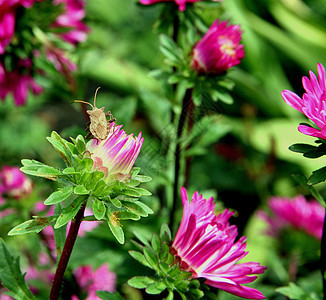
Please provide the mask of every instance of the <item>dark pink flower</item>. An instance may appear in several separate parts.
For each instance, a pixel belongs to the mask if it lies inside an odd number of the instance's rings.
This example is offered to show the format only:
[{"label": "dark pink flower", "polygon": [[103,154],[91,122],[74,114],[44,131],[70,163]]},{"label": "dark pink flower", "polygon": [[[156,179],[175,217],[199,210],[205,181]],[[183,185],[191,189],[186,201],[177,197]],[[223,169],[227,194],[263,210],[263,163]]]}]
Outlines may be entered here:
[{"label": "dark pink flower", "polygon": [[[87,296],[86,300],[100,300],[100,298],[96,296],[96,291],[103,290],[108,291],[112,293],[116,290],[116,274],[110,271],[108,264],[104,264],[94,271],[93,272],[91,266],[82,266],[76,269],[74,273],[77,282],[81,289],[87,292]],[[74,299],[78,299],[75,295]]]},{"label": "dark pink flower", "polygon": [[192,273],[192,278],[205,278],[207,284],[243,298],[250,299],[264,299],[265,297],[258,290],[242,285],[253,281],[258,277],[251,275],[263,273],[266,267],[262,266],[255,262],[236,263],[241,259],[247,255],[245,241],[247,237],[241,237],[236,243],[237,229],[235,225],[230,226],[228,219],[234,214],[226,209],[222,214],[216,215],[214,213],[215,204],[213,202],[213,198],[206,200],[202,196],[195,192],[189,204],[186,188],[181,188],[181,198],[184,206],[182,220],[179,228],[171,247],[171,253],[180,260],[179,267]]},{"label": "dark pink flower", "polygon": [[27,8],[31,7],[36,1],[44,1],[42,0],[0,0],[0,54],[3,54],[5,51],[5,49],[11,41],[14,34],[15,27],[16,11],[19,6],[23,6]]},{"label": "dark pink flower", "polygon": [[302,230],[308,234],[318,239],[321,239],[325,213],[325,209],[315,200],[308,202],[301,194],[292,199],[285,197],[273,197],[268,200],[268,205],[272,214],[271,216],[264,212],[259,212],[260,217],[269,223],[269,229],[268,234],[275,236],[285,227],[290,227]]},{"label": "dark pink flower", "polygon": [[[141,4],[148,5],[149,5],[161,2],[169,2],[174,1],[178,6],[180,11],[184,11],[186,8],[186,3],[192,3],[197,2],[202,0],[139,0]],[[215,1],[223,1],[221,0],[212,0]]]},{"label": "dark pink flower", "polygon": [[37,84],[34,80],[31,74],[31,61],[26,59],[27,60],[21,60],[17,63],[17,67],[13,71],[9,71],[5,70],[4,66],[0,63],[0,99],[4,100],[9,93],[13,94],[14,101],[16,106],[20,106],[25,104],[28,95],[28,91],[31,90],[35,96],[43,91],[42,87]]},{"label": "dark pink flower", "polygon": [[301,98],[296,94],[289,90],[285,90],[281,93],[283,98],[286,103],[295,109],[301,112],[318,126],[318,128],[315,128],[304,125],[299,125],[298,130],[302,133],[319,138],[326,139],[326,115],[325,111],[326,105],[326,88],[325,69],[323,65],[319,63],[317,66],[318,76],[318,80],[315,74],[311,71],[309,71],[310,79],[305,76],[302,79],[303,86],[306,91]]},{"label": "dark pink flower", "polygon": [[1,192],[17,199],[22,197],[25,196],[29,195],[32,190],[33,187],[32,182],[29,177],[28,177],[23,173],[22,173],[18,167],[8,166],[4,166],[0,171]]},{"label": "dark pink flower", "polygon": [[64,6],[65,12],[58,17],[54,23],[52,27],[58,27],[70,29],[70,30],[66,32],[61,34],[62,38],[68,42],[74,44],[85,41],[87,37],[87,33],[90,29],[81,21],[85,16],[85,2],[82,0],[52,0],[55,5],[63,4]]},{"label": "dark pink flower", "polygon": [[245,53],[242,44],[240,44],[242,32],[239,25],[228,25],[228,21],[222,21],[216,20],[209,29],[200,41],[196,43],[193,49],[191,67],[197,72],[201,74],[219,74],[240,63],[243,58]]}]

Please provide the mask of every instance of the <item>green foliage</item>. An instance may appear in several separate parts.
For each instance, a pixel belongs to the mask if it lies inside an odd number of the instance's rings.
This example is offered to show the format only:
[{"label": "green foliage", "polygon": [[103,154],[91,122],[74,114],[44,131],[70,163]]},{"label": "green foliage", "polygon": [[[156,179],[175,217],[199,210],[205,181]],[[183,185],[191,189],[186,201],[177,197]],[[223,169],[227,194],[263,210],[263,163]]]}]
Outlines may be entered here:
[{"label": "green foliage", "polygon": [[205,295],[200,289],[200,284],[198,280],[191,279],[191,273],[179,269],[178,263],[170,252],[171,233],[167,225],[163,223],[160,233],[160,237],[153,233],[152,238],[150,243],[143,236],[138,233],[135,234],[139,240],[143,243],[142,252],[132,250],[128,252],[133,258],[143,265],[155,271],[155,276],[136,276],[128,280],[128,284],[134,288],[143,289],[149,294],[160,294],[167,289],[169,294],[168,299],[174,299],[173,293],[176,292],[184,299],[188,299],[186,297],[191,295],[191,299],[200,299]]},{"label": "green foliage", "polygon": [[276,289],[276,291],[286,296],[290,299],[301,300],[316,300],[323,299],[316,294],[317,293],[311,292],[313,293],[308,293],[302,288],[295,284],[291,282],[288,286]]},{"label": "green foliage", "polygon": [[100,296],[100,299],[105,300],[122,300],[124,299],[118,292],[112,293],[104,291],[97,291],[96,293],[99,298]]},{"label": "green foliage", "polygon": [[[148,206],[138,200],[139,197],[152,195],[145,189],[137,187],[140,183],[151,181],[150,177],[139,174],[141,168],[134,168],[131,174],[130,180],[124,183],[117,180],[113,182],[107,183],[104,178],[104,173],[93,169],[92,170],[93,162],[88,156],[84,138],[80,135],[75,139],[71,138],[72,143],[65,140],[57,132],[52,132],[51,136],[47,139],[59,153],[66,164],[66,168],[60,170],[46,165],[38,161],[25,159],[22,162],[24,166],[20,169],[27,174],[54,180],[66,185],[54,192],[45,200],[44,204],[48,205],[61,204],[61,211],[59,215],[55,215],[51,220],[54,224],[54,228],[57,229],[65,225],[74,218],[84,202],[91,196],[93,200],[93,211],[94,215],[97,220],[106,220],[113,234],[119,243],[123,244],[125,239],[122,227],[120,220],[138,220],[142,217],[146,217],[154,212]],[[30,232],[39,232],[51,223],[39,225],[35,219],[24,223],[15,227],[10,233],[12,235],[29,233]]]},{"label": "green foliage", "polygon": [[0,238],[0,276],[1,284],[6,287],[10,291],[6,293],[15,299],[20,300],[29,300],[36,299],[28,287],[26,283],[23,275],[20,269],[19,258],[14,259],[7,248],[4,241]]}]

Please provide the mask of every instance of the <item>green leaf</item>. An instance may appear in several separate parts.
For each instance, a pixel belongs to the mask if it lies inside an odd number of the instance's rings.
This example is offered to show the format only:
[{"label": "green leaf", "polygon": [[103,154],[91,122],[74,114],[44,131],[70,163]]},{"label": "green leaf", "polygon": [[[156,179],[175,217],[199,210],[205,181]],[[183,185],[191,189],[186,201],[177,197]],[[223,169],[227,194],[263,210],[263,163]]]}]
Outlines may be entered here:
[{"label": "green leaf", "polygon": [[123,190],[122,188],[122,193],[125,195],[133,197],[135,197],[139,198],[141,195],[140,193],[135,190],[135,188],[124,188]]},{"label": "green leaf", "polygon": [[292,174],[291,176],[305,188],[309,191],[312,196],[324,207],[326,207],[326,203],[324,199],[320,193],[312,186],[311,185],[307,185],[307,180],[305,176],[297,174]]},{"label": "green leaf", "polygon": [[105,291],[98,291],[97,290],[96,295],[99,297],[103,300],[124,300],[124,298],[117,292],[112,293]]},{"label": "green leaf", "polygon": [[94,215],[97,220],[101,220],[104,216],[106,212],[106,207],[104,203],[96,198],[95,197],[92,208],[93,210]]},{"label": "green leaf", "polygon": [[306,300],[308,295],[306,293],[302,288],[298,286],[291,282],[290,284],[289,282],[289,286],[278,288],[277,287],[276,291],[286,296],[291,299],[302,300]]},{"label": "green leaf", "polygon": [[84,136],[78,135],[75,141],[75,144],[77,149],[80,154],[83,154],[85,152],[86,148],[85,141],[83,137]]},{"label": "green leaf", "polygon": [[159,270],[158,258],[157,257],[151,250],[145,247],[144,246],[143,251],[144,255],[149,264],[151,265],[153,269],[158,270]]},{"label": "green leaf", "polygon": [[46,205],[50,205],[58,203],[63,201],[69,197],[72,193],[74,189],[74,187],[70,185],[71,186],[67,186],[53,193],[45,200],[44,204]]},{"label": "green leaf", "polygon": [[148,262],[143,254],[137,251],[131,250],[130,249],[129,253],[133,258],[145,266],[148,267],[152,269],[151,265]]},{"label": "green leaf", "polygon": [[108,223],[109,227],[112,233],[117,240],[120,244],[124,244],[125,239],[123,230],[116,213],[114,213],[110,212],[109,208],[107,209]]},{"label": "green leaf", "polygon": [[146,292],[149,294],[159,294],[165,290],[166,288],[166,286],[164,282],[160,281],[156,282],[155,282],[146,288]]},{"label": "green leaf", "polygon": [[149,248],[151,248],[150,244],[149,243],[146,239],[141,233],[134,231],[133,233],[140,242],[144,245]]},{"label": "green leaf", "polygon": [[312,172],[312,174],[308,179],[307,184],[309,185],[313,185],[322,182],[326,180],[326,167],[323,167],[317,170]]},{"label": "green leaf", "polygon": [[140,219],[140,216],[137,214],[130,211],[117,211],[116,214],[119,220],[134,220],[136,221]]},{"label": "green leaf", "polygon": [[62,173],[64,174],[71,175],[80,174],[80,172],[74,171],[76,170],[72,167],[68,167],[64,169],[63,169]]},{"label": "green leaf", "polygon": [[138,215],[143,217],[147,217],[148,215],[147,211],[144,209],[142,205],[139,205],[140,201],[123,201],[123,206],[129,210],[129,211],[133,212]]},{"label": "green leaf", "polygon": [[110,197],[110,201],[115,207],[119,208],[123,207],[122,206],[121,200],[120,202],[117,198],[113,198],[111,199]]},{"label": "green leaf", "polygon": [[138,175],[134,177],[134,179],[139,181],[142,182],[148,182],[152,180],[152,178],[148,176]]},{"label": "green leaf", "polygon": [[160,230],[160,238],[165,241],[168,242],[170,242],[172,239],[172,235],[170,229],[166,223],[163,223]]},{"label": "green leaf", "polygon": [[16,226],[12,229],[9,231],[8,235],[10,236],[17,235],[21,235],[34,232],[37,233],[41,231],[43,229],[51,224],[55,219],[55,217],[39,217],[35,216],[34,219],[26,221]]},{"label": "green leaf", "polygon": [[71,220],[75,217],[83,203],[87,198],[87,196],[81,196],[73,201],[70,205],[63,209],[62,212],[57,219],[57,220],[54,226],[55,229],[59,228],[65,225]]},{"label": "green leaf", "polygon": [[74,194],[79,195],[85,195],[89,194],[90,191],[86,189],[83,185],[79,185],[75,187],[74,190]]},{"label": "green leaf", "polygon": [[137,191],[140,195],[147,196],[149,196],[153,194],[147,190],[142,188],[134,187],[133,190]]},{"label": "green leaf", "polygon": [[[29,163],[20,168],[20,170],[26,174],[32,175],[35,176],[42,177],[50,179],[54,179],[58,176],[62,175],[61,171],[57,169],[50,166],[48,166],[39,162],[35,163]],[[26,159],[21,162],[26,163]]]},{"label": "green leaf", "polygon": [[[69,150],[64,144],[60,136],[59,136],[62,142],[59,142],[57,139],[53,138],[53,133],[52,131],[51,137],[47,137],[47,139],[58,152],[64,160],[68,166],[69,165],[70,165],[73,159],[72,156],[71,152]],[[56,134],[58,135],[57,132]]]},{"label": "green leaf", "polygon": [[141,289],[146,288],[151,284],[153,284],[155,281],[151,278],[144,276],[136,276],[130,279],[129,279],[127,283],[131,286],[135,288]]},{"label": "green leaf", "polygon": [[309,152],[309,151],[317,149],[317,148],[318,147],[314,146],[308,144],[299,143],[295,144],[294,144],[289,147],[289,151],[290,150],[294,152],[303,153]]},{"label": "green leaf", "polygon": [[232,97],[229,92],[221,90],[219,90],[215,89],[211,91],[212,99],[215,101],[219,100],[225,103],[230,105],[233,104],[234,101]]},{"label": "green leaf", "polygon": [[17,300],[29,300],[36,299],[28,287],[26,283],[23,275],[20,269],[19,259],[14,259],[11,255],[4,242],[3,239],[0,239],[0,278],[1,284],[7,288],[11,293],[12,297]]},{"label": "green leaf", "polygon": [[161,248],[161,242],[159,238],[156,234],[153,234],[151,242],[152,246],[153,249],[155,253],[159,256]]}]

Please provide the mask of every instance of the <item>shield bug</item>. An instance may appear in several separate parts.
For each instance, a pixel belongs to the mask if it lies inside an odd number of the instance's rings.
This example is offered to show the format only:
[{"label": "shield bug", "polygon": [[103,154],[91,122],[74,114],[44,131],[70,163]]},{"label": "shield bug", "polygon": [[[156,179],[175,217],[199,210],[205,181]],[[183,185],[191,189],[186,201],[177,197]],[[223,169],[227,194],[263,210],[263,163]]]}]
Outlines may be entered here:
[{"label": "shield bug", "polygon": [[[87,114],[89,115],[90,121],[87,125],[86,131],[88,131],[88,133],[85,138],[88,138],[89,136],[93,135],[93,137],[99,140],[103,140],[107,138],[109,134],[110,130],[110,124],[116,121],[116,119],[115,119],[110,111],[106,112],[105,111],[105,107],[99,108],[96,107],[96,98],[98,91],[100,87],[99,86],[96,90],[94,97],[94,105],[91,104],[91,103],[79,100],[75,100],[74,102],[78,102],[87,104],[91,106],[93,110],[87,110]],[[106,118],[109,117],[109,119]]]}]

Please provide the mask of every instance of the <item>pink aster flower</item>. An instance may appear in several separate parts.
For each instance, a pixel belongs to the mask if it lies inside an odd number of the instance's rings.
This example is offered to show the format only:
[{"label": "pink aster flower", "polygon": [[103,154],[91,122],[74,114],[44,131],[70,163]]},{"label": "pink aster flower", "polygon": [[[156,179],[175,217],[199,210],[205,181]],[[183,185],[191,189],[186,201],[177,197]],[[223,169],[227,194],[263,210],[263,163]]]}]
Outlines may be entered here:
[{"label": "pink aster flower", "polygon": [[87,144],[86,149],[90,154],[90,157],[93,161],[93,168],[105,173],[106,177],[106,182],[110,182],[115,180],[126,181],[129,179],[132,168],[143,144],[143,139],[140,132],[138,137],[134,138],[133,134],[127,135],[124,130],[121,130],[122,125],[117,126],[113,123],[111,123],[110,132],[108,136],[105,140],[101,140],[93,139]]},{"label": "pink aster flower", "polygon": [[[202,0],[139,0],[141,4],[148,5],[149,5],[161,2],[169,2],[173,1],[178,5],[179,9],[179,11],[184,11],[186,8],[186,3],[192,3],[197,2]],[[223,1],[221,0],[212,0],[215,1]]]},{"label": "pink aster flower", "polygon": [[319,128],[315,128],[304,125],[299,125],[298,130],[302,133],[319,138],[326,139],[326,114],[325,110],[326,106],[326,87],[325,70],[324,66],[319,62],[317,66],[318,76],[318,80],[315,74],[311,71],[309,71],[310,79],[305,76],[302,79],[303,86],[306,91],[301,98],[296,94],[289,90],[285,90],[281,93],[283,98],[286,103],[295,109],[301,112],[308,118],[316,124]]},{"label": "pink aster flower", "polygon": [[35,96],[43,91],[42,87],[37,84],[34,80],[31,74],[32,63],[31,60],[26,59],[18,61],[17,66],[13,71],[6,71],[0,60],[0,100],[4,101],[6,97],[9,93],[13,94],[14,101],[16,106],[20,106],[25,104],[28,95],[28,91],[31,90]]},{"label": "pink aster flower", "polygon": [[33,186],[32,182],[29,177],[28,177],[23,173],[22,173],[18,167],[10,166],[4,166],[0,171],[1,192],[17,199],[22,197],[25,196],[29,195],[32,190]]},{"label": "pink aster flower", "polygon": [[82,42],[86,40],[89,29],[82,21],[85,16],[85,2],[82,0],[53,0],[54,5],[64,4],[64,13],[59,16],[56,20],[52,26],[54,27],[58,27],[70,29],[70,30],[66,32],[61,34],[62,38],[68,42],[75,45],[79,42]]},{"label": "pink aster flower", "polygon": [[242,32],[239,25],[228,25],[228,21],[222,21],[216,20],[211,26],[207,32],[200,41],[196,43],[193,49],[191,66],[197,73],[212,74],[219,74],[240,63],[245,54],[242,43],[240,44]]},{"label": "pink aster flower", "polygon": [[292,199],[284,197],[273,197],[268,201],[268,205],[272,214],[271,216],[270,216],[264,212],[259,212],[260,217],[269,223],[269,230],[267,233],[273,236],[277,235],[284,227],[293,227],[299,230],[302,230],[308,234],[320,240],[322,236],[323,226],[325,213],[325,209],[315,200],[308,202],[301,194]]},{"label": "pink aster flower", "polygon": [[[104,264],[94,271],[93,272],[91,266],[82,266],[76,269],[74,273],[77,282],[81,289],[87,291],[87,296],[86,300],[100,300],[100,298],[96,295],[96,291],[103,290],[108,291],[112,293],[116,290],[116,274],[110,271],[108,264]],[[73,299],[78,299],[78,296],[73,296]]]},{"label": "pink aster flower", "polygon": [[[3,54],[5,52],[5,48],[9,45],[14,34],[16,14],[17,7],[22,6],[28,8],[32,6],[36,0],[0,0],[0,54]],[[44,0],[37,0],[42,1]]]},{"label": "pink aster flower", "polygon": [[258,277],[250,275],[263,273],[266,267],[262,266],[255,262],[240,263],[236,264],[239,260],[246,256],[247,252],[245,252],[246,245],[245,241],[247,237],[241,237],[236,243],[237,229],[235,225],[230,226],[228,219],[234,214],[226,209],[222,214],[216,215],[214,213],[215,204],[213,202],[213,197],[207,200],[196,192],[193,195],[192,200],[189,204],[186,188],[181,188],[181,198],[184,206],[182,220],[179,228],[171,247],[171,253],[180,260],[179,267],[182,269],[192,273],[192,278],[206,278],[206,284],[223,290],[232,294],[249,299],[265,299],[262,293],[255,289],[242,285],[248,283],[252,282]]}]

